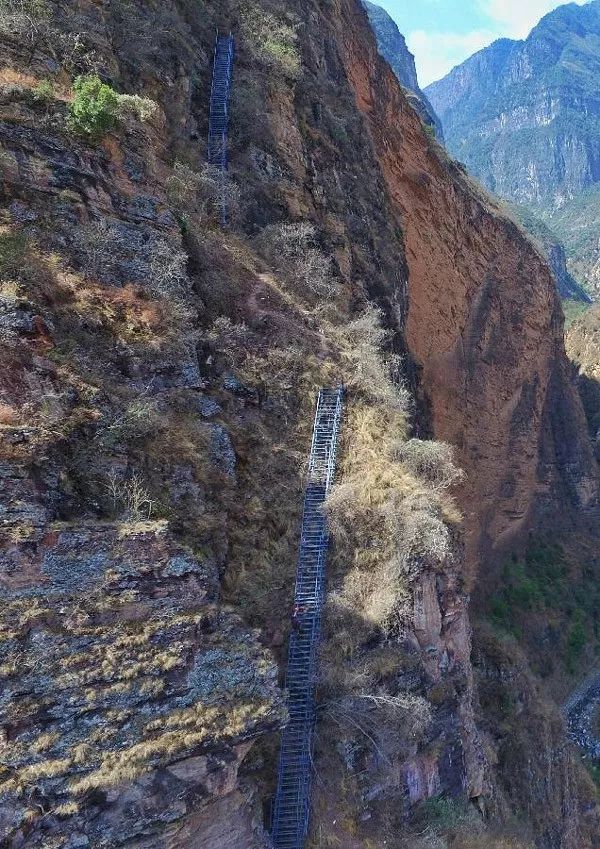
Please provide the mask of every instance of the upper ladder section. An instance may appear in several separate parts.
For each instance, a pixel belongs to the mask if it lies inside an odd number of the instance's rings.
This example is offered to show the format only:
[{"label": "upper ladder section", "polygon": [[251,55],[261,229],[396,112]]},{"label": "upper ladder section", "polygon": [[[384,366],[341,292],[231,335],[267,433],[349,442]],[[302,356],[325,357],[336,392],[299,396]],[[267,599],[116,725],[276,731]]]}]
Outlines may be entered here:
[{"label": "upper ladder section", "polygon": [[302,849],[308,831],[311,775],[311,747],[315,716],[315,695],[317,672],[317,650],[320,638],[322,612],[325,595],[326,557],[329,538],[323,505],[334,478],[337,448],[342,412],[343,389],[321,390],[317,405],[305,498],[295,592],[294,625],[290,638],[286,683],[290,720],[282,735],[277,789],[274,804],[272,837],[275,849]]},{"label": "upper ladder section", "polygon": [[229,103],[231,88],[234,53],[234,37],[230,34],[226,36],[217,35],[215,46],[210,108],[208,147],[207,159],[209,164],[219,167],[223,170],[227,169],[228,128],[229,124]]},{"label": "upper ladder section", "polygon": [[227,206],[224,180],[228,165],[228,149],[229,103],[231,89],[234,55],[234,39],[232,34],[225,36],[217,34],[215,47],[210,108],[208,144],[207,158],[208,164],[219,168],[222,173],[223,183],[221,187],[221,219],[224,226],[227,219]]}]

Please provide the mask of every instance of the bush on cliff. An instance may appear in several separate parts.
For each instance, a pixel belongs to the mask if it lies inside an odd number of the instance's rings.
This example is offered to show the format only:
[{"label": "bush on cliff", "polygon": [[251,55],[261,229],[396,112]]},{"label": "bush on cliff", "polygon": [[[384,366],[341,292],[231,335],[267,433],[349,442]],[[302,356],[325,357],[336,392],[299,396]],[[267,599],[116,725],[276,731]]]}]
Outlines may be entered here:
[{"label": "bush on cliff", "polygon": [[190,217],[196,215],[203,219],[219,221],[222,213],[223,203],[226,207],[228,221],[230,225],[236,220],[239,211],[240,199],[240,189],[229,175],[225,174],[216,166],[206,164],[197,172],[181,161],[175,161],[172,174],[167,181],[167,188],[169,199],[175,208],[182,223],[186,225]]},{"label": "bush on cliff", "polygon": [[101,81],[99,77],[95,75],[77,77],[73,84],[75,98],[70,108],[69,124],[72,130],[93,138],[100,138],[112,129],[116,125],[119,100],[118,94],[109,86]]},{"label": "bush on cliff", "polygon": [[[457,513],[445,491],[462,475],[454,464],[451,447],[430,441],[408,440],[409,393],[397,378],[398,365],[394,357],[382,353],[386,342],[377,311],[371,309],[343,328],[350,368],[349,387],[357,396],[347,413],[345,432],[351,434],[352,445],[343,460],[340,478],[328,500],[327,508],[338,557],[344,563],[342,584],[331,595],[330,616],[338,622],[337,634],[342,636],[345,629],[350,631],[355,645],[374,632],[393,633],[404,614],[410,595],[409,587],[413,574],[423,562],[439,568],[452,553],[452,538],[448,523],[456,519]],[[363,628],[356,628],[356,620],[360,620]]]},{"label": "bush on cliff", "polygon": [[332,260],[319,249],[316,228],[306,221],[297,223],[269,225],[262,230],[257,239],[257,245],[262,254],[267,258],[277,272],[284,276],[289,285],[295,288],[298,294],[326,298],[332,297],[337,291],[337,282],[332,273]]},{"label": "bush on cliff", "polygon": [[150,120],[158,111],[158,106],[153,100],[136,95],[120,94],[106,84],[95,73],[76,77],[73,86],[75,97],[70,107],[69,126],[73,131],[97,140],[101,138],[112,129],[120,121],[132,116],[143,122]]}]

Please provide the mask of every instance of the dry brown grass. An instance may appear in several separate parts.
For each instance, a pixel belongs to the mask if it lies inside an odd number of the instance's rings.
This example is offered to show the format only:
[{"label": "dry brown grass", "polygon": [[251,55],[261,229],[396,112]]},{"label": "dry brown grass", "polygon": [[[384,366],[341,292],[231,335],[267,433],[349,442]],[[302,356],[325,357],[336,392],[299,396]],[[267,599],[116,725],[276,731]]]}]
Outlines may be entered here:
[{"label": "dry brown grass", "polygon": [[[402,364],[398,357],[388,351],[389,343],[388,332],[383,328],[381,312],[372,305],[368,305],[366,309],[354,320],[346,324],[328,327],[328,331],[339,348],[341,353],[347,387],[375,405],[393,409],[407,418],[411,407],[411,396],[402,383],[401,374]],[[406,436],[406,425],[400,435]]]},{"label": "dry brown grass", "polygon": [[[452,540],[447,521],[443,481],[453,478],[446,471],[437,475],[435,486],[424,476],[419,478],[399,458],[403,456],[399,446],[407,433],[406,414],[389,408],[358,405],[348,410],[346,424],[346,453],[339,482],[328,499],[327,509],[340,560],[349,566],[331,600],[333,613],[342,623],[350,618],[362,620],[367,628],[392,631],[405,614],[410,600],[410,583],[418,563],[425,559],[430,565],[441,567],[451,552]],[[431,442],[433,466],[439,454],[436,444]],[[419,456],[425,455],[427,442],[419,447]]]},{"label": "dry brown grass", "polygon": [[307,222],[285,224],[269,225],[257,236],[257,245],[264,257],[268,259],[272,266],[287,282],[292,291],[302,299],[331,298],[337,293],[338,283],[333,275],[331,259],[321,251],[318,245],[317,231],[313,225]]},{"label": "dry brown grass", "polygon": [[222,204],[225,204],[229,226],[236,219],[239,212],[240,190],[230,177],[215,166],[204,165],[198,173],[183,162],[177,161],[173,168],[173,172],[167,182],[167,189],[170,201],[184,218],[194,215],[215,223],[221,220]]},{"label": "dry brown grass", "polygon": [[192,751],[208,741],[225,738],[232,739],[269,716],[272,708],[270,703],[257,701],[234,704],[225,713],[221,707],[207,706],[201,703],[189,709],[176,712],[165,719],[149,723],[145,728],[148,734],[164,729],[162,733],[121,751],[103,753],[99,767],[81,778],[71,782],[70,791],[78,796],[93,788],[115,786],[125,781],[130,781],[149,771],[155,763],[176,759],[186,752]]},{"label": "dry brown grass", "polygon": [[[397,691],[398,670],[411,671],[420,659],[406,655],[394,639],[412,620],[414,582],[425,568],[443,570],[452,554],[454,543],[453,523],[461,520],[448,491],[460,477],[449,446],[409,438],[410,396],[398,379],[401,364],[384,353],[388,342],[377,311],[371,307],[350,324],[328,328],[337,345],[349,390],[343,424],[343,448],[337,483],[325,504],[335,544],[327,616],[327,634],[322,653],[322,694],[326,721],[333,735],[353,739],[355,744],[373,749],[382,765],[402,760],[425,735],[431,721],[431,705],[415,693]],[[379,648],[373,649],[373,640],[379,640]]]}]

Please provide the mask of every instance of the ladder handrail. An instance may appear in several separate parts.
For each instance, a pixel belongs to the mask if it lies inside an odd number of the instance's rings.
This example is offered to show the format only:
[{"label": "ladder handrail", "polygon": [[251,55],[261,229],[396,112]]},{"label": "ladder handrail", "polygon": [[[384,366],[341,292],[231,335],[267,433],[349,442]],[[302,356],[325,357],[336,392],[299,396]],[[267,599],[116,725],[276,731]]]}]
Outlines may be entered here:
[{"label": "ladder handrail", "polygon": [[283,732],[280,752],[278,781],[274,807],[272,835],[275,849],[302,849],[308,831],[311,769],[311,747],[315,716],[317,652],[321,631],[322,610],[325,597],[326,557],[329,538],[326,517],[321,509],[334,480],[338,440],[342,414],[343,392],[341,387],[335,390],[321,390],[317,400],[304,502],[301,536],[294,597],[296,608],[303,609],[303,613],[299,630],[294,629],[290,637],[286,682],[290,720]]}]

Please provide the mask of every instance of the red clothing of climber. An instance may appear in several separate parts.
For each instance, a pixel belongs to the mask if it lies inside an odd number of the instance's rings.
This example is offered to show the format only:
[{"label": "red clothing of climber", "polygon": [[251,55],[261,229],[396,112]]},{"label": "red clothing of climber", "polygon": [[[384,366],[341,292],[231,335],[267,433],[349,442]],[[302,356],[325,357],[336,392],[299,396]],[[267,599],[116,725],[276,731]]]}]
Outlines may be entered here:
[{"label": "red clothing of climber", "polygon": [[303,616],[307,611],[307,606],[300,604],[295,604],[293,610],[292,614],[291,619],[292,628],[296,631],[300,630],[302,626],[302,620]]}]

